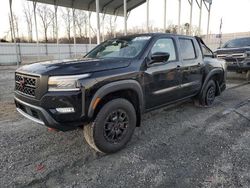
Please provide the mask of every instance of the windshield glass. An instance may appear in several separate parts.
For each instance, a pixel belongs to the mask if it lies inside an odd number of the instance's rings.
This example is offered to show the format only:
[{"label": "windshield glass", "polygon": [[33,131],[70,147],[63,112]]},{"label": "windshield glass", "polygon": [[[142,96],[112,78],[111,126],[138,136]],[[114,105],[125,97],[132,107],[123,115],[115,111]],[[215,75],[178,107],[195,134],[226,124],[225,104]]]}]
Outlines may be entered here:
[{"label": "windshield glass", "polygon": [[224,48],[234,48],[243,47],[250,46],[250,38],[242,38],[240,39],[235,39],[228,42],[224,45]]},{"label": "windshield glass", "polygon": [[152,37],[148,36],[137,36],[139,37],[134,37],[122,39],[115,39],[109,40],[99,45],[95,48],[88,54],[85,56],[88,58],[133,58],[137,56],[143,49],[148,40]]}]

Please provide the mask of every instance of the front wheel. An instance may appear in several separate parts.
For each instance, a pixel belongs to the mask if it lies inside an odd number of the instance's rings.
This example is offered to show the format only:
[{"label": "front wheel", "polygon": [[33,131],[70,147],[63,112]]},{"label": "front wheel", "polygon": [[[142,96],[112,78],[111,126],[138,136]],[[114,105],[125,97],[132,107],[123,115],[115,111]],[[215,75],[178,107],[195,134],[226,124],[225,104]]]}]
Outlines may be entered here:
[{"label": "front wheel", "polygon": [[211,106],[213,103],[215,99],[216,93],[216,85],[214,81],[215,80],[210,80],[207,84],[202,93],[200,99],[200,104],[204,106]]},{"label": "front wheel", "polygon": [[248,70],[246,76],[247,81],[250,81],[250,70]]},{"label": "front wheel", "polygon": [[113,153],[118,151],[125,147],[126,144],[128,143],[132,136],[136,125],[136,114],[134,106],[127,100],[120,98],[109,101],[103,106],[97,115],[94,121],[88,125],[84,126],[84,136],[88,144],[94,149],[99,152],[106,153]]}]

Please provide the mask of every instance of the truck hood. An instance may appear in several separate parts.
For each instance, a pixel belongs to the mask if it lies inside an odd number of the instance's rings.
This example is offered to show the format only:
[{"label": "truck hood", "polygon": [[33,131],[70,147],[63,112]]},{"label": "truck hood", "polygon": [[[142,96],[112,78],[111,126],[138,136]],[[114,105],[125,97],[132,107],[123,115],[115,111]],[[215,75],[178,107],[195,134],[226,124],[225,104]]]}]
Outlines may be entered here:
[{"label": "truck hood", "polygon": [[126,67],[130,65],[130,60],[126,59],[93,59],[86,58],[82,59],[61,60],[57,60],[41,62],[23,66],[16,71],[29,74],[47,75],[51,76],[56,75],[71,75],[88,73],[107,70],[122,68]]},{"label": "truck hood", "polygon": [[220,54],[224,54],[239,53],[243,53],[247,51],[250,51],[250,47],[243,47],[239,48],[225,48],[217,49],[215,52],[215,53]]}]

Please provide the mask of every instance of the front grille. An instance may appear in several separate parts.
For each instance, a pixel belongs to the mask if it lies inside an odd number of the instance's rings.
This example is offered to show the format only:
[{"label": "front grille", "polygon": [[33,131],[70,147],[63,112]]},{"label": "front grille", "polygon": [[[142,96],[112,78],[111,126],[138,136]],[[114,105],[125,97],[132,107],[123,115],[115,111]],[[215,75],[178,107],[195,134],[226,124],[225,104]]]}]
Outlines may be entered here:
[{"label": "front grille", "polygon": [[31,76],[20,74],[17,73],[15,76],[15,87],[16,91],[17,91],[25,95],[32,96],[30,97],[35,97],[36,93],[37,83],[37,77]]},{"label": "front grille", "polygon": [[245,53],[237,53],[233,54],[218,54],[217,57],[221,59],[232,59],[245,58],[246,57]]}]

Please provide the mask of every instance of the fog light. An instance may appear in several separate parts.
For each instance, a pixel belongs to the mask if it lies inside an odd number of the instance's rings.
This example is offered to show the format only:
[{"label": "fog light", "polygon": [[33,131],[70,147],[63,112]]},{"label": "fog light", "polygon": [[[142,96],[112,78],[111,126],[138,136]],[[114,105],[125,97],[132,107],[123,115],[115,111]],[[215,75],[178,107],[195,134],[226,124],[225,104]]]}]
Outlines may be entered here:
[{"label": "fog light", "polygon": [[56,111],[60,113],[71,113],[75,112],[75,109],[71,107],[66,107],[68,108],[56,108]]}]

